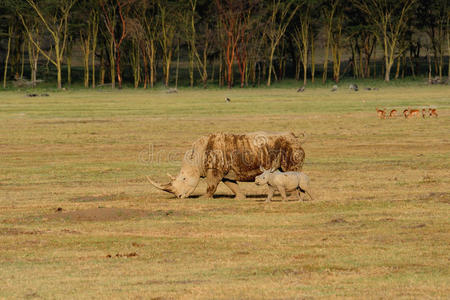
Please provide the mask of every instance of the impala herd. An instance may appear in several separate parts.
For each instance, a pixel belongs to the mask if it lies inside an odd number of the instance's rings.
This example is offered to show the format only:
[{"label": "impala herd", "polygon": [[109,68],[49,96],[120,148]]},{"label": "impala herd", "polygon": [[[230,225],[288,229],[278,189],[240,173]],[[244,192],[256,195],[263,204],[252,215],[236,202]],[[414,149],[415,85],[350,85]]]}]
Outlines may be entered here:
[{"label": "impala herd", "polygon": [[[403,110],[403,116],[407,119],[414,117],[419,117],[421,112],[421,114],[422,118],[431,117],[438,117],[437,109],[435,108],[422,108],[422,110],[418,109],[412,109],[408,108]],[[393,109],[388,112],[386,108],[383,110],[376,108],[377,115],[379,119],[393,118],[397,116],[397,110]]]}]

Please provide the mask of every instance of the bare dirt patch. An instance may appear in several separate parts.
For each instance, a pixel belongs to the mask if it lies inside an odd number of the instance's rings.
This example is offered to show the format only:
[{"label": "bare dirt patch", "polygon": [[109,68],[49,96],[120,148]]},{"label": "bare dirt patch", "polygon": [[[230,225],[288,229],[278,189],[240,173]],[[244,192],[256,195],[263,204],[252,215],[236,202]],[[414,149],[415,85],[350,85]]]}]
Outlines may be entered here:
[{"label": "bare dirt patch", "polygon": [[94,196],[87,196],[75,197],[69,200],[69,201],[74,202],[96,202],[113,201],[120,200],[126,197],[126,193],[119,193],[117,194],[113,194]]},{"label": "bare dirt patch", "polygon": [[98,120],[95,119],[91,120],[62,120],[48,121],[44,121],[34,122],[37,124],[78,124],[97,123],[104,123],[113,122],[110,120]]},{"label": "bare dirt patch", "polygon": [[136,209],[118,208],[92,208],[88,209],[50,214],[45,217],[49,220],[58,220],[81,221],[116,221],[125,220],[142,217],[154,215],[154,213],[148,211]]},{"label": "bare dirt patch", "polygon": [[[124,257],[126,258],[135,257],[139,255],[135,252],[131,252],[133,253],[127,253],[123,254],[119,253],[116,254],[115,257]],[[113,256],[114,255],[109,254],[105,256],[107,257],[105,258],[112,258]]]},{"label": "bare dirt patch", "polygon": [[44,232],[37,230],[24,230],[16,228],[0,228],[0,236],[3,235],[34,235],[41,234]]},{"label": "bare dirt patch", "polygon": [[349,222],[344,219],[340,218],[335,218],[337,219],[333,219],[327,223],[330,224],[338,224],[347,223]]}]

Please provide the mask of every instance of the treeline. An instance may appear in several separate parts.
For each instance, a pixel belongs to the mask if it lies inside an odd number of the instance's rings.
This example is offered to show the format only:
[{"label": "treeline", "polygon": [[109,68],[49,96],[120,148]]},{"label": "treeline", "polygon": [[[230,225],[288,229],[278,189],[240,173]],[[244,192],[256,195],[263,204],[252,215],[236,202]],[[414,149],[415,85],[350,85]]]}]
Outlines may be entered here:
[{"label": "treeline", "polygon": [[[135,87],[152,87],[160,79],[167,87],[171,81],[178,83],[180,65],[187,71],[189,86],[200,85],[207,86],[208,82],[217,82],[221,86],[268,84],[290,76],[304,83],[331,79],[338,83],[344,73],[350,72],[354,78],[370,78],[383,75],[385,81],[409,75],[433,76],[450,76],[450,0],[276,0],[183,0],[179,1],[159,0],[1,0],[0,5],[0,51],[3,62],[3,88],[10,78],[22,79],[24,75],[24,65],[28,66],[31,82],[36,83],[38,70],[43,64],[55,66],[57,87],[62,88],[63,76],[67,76],[65,82],[70,86],[72,79],[72,58],[81,53],[85,88],[108,84],[122,88],[124,68],[132,70],[131,80]],[[420,74],[419,64],[425,57],[428,68],[425,74]],[[382,61],[382,73],[376,74],[376,61]],[[347,62],[343,68],[344,56]]]}]

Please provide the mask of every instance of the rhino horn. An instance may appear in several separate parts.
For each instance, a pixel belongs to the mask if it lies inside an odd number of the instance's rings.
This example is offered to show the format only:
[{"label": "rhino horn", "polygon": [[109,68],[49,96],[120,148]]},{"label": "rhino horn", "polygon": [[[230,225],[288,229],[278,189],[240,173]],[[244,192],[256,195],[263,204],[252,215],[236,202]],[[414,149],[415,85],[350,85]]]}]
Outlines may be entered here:
[{"label": "rhino horn", "polygon": [[172,181],[176,179],[176,178],[169,173],[167,173],[167,175]]},{"label": "rhino horn", "polygon": [[173,191],[172,184],[170,183],[164,184],[160,184],[152,180],[150,177],[146,176],[149,182],[155,187],[159,189],[170,193],[174,193]]}]

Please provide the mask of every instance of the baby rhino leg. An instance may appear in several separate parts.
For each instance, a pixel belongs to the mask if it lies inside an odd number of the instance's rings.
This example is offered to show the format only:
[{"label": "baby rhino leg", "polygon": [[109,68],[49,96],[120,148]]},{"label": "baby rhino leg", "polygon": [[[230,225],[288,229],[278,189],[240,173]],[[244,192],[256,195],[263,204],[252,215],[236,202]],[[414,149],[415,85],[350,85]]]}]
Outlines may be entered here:
[{"label": "baby rhino leg", "polygon": [[279,186],[277,187],[280,193],[283,200],[283,201],[287,201],[286,192],[284,187],[283,186]]},{"label": "baby rhino leg", "polygon": [[270,185],[269,187],[268,195],[266,201],[266,202],[270,202],[273,196],[274,192],[274,187],[273,189]]}]

